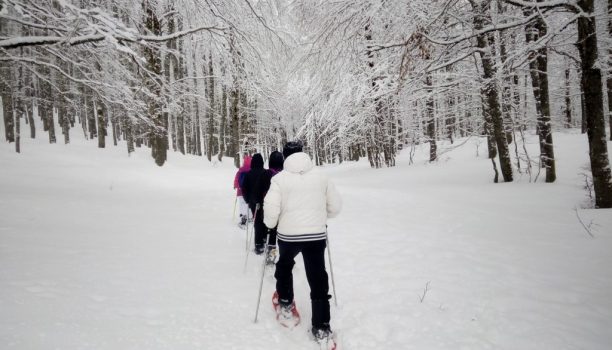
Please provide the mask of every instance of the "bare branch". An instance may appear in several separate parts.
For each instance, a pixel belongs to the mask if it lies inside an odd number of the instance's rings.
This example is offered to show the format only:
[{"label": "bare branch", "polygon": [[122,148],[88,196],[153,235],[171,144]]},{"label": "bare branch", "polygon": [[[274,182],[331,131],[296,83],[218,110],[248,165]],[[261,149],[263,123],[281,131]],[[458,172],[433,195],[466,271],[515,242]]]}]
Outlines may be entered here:
[{"label": "bare branch", "polygon": [[224,28],[220,28],[215,26],[203,26],[181,31],[171,34],[161,36],[141,35],[137,35],[131,36],[113,33],[108,35],[100,34],[83,35],[70,37],[66,36],[40,36],[16,37],[0,41],[0,47],[7,49],[13,49],[22,47],[48,45],[63,43],[73,46],[102,41],[109,38],[113,38],[118,41],[130,42],[140,44],[145,44],[148,42],[164,42],[180,38],[187,35],[202,31],[207,31],[218,35],[222,34]]},{"label": "bare branch", "polygon": [[590,229],[590,224],[589,227],[586,226],[579,214],[577,207],[575,207],[575,212],[578,219],[580,223],[587,233],[593,238],[595,238],[595,237],[592,233]]},{"label": "bare branch", "polygon": [[420,303],[423,303],[424,300],[428,291],[429,291],[429,285],[431,281],[428,281],[426,284],[424,289],[423,292],[422,296],[420,298]]}]

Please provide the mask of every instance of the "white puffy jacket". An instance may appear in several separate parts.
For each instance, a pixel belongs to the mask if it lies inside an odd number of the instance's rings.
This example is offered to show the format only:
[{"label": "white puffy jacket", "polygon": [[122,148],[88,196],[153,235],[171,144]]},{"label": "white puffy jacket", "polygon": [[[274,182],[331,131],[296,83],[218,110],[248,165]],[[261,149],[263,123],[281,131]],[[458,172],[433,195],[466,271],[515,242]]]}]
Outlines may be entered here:
[{"label": "white puffy jacket", "polygon": [[291,155],[284,161],[284,170],[272,177],[271,184],[264,201],[264,224],[270,228],[277,227],[278,239],[285,241],[309,241],[325,239],[327,218],[335,217],[341,211],[342,201],[333,184],[325,174],[314,168],[312,161],[306,153],[300,152]]}]

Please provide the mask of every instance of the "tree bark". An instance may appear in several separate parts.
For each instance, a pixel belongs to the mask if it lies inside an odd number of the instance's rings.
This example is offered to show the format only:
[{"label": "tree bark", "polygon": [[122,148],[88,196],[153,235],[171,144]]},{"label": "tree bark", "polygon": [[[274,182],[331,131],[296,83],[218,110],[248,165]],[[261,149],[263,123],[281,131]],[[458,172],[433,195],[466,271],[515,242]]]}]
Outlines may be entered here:
[{"label": "tree bark", "polygon": [[565,71],[565,95],[564,99],[565,103],[564,109],[565,118],[565,122],[564,124],[565,128],[571,128],[572,124],[572,109],[571,100],[570,77],[570,68],[568,67]]},{"label": "tree bark", "polygon": [[214,152],[214,116],[215,114],[214,83],[213,73],[214,75],[213,67],[212,56],[213,55],[209,54],[208,67],[208,76],[207,80],[208,82],[207,91],[209,106],[208,105],[207,136],[208,141],[207,148],[207,158],[210,162],[212,160],[212,156]]},{"label": "tree bark", "polygon": [[17,153],[20,153],[20,129],[21,121],[20,123],[22,111],[19,105],[20,102],[18,98],[18,104],[16,107],[13,111],[12,115],[14,116],[15,120],[15,149]]},{"label": "tree bark", "polygon": [[[195,99],[194,104],[195,116],[195,120],[191,123],[193,131],[192,132],[192,138],[193,138],[191,142],[194,154],[201,156],[202,154],[201,136],[200,113],[200,103],[199,99]],[[200,93],[200,85],[198,79],[194,79],[193,83],[193,87],[195,91],[199,96]],[[196,53],[194,50],[193,57],[193,72],[197,72],[198,70],[196,66]]]},{"label": "tree bark", "polygon": [[[546,170],[546,182],[549,183],[556,181],[556,174],[553,143],[550,116],[550,104],[547,67],[547,49],[544,47],[529,53],[529,65],[537,117],[537,128],[541,150],[540,158],[542,165]],[[526,40],[528,44],[536,41],[547,34],[546,24],[542,18],[538,17],[535,21],[526,27]],[[525,17],[532,15],[533,10],[525,9]]]},{"label": "tree bark", "polygon": [[[155,77],[151,78],[145,78],[145,83],[152,93],[156,96],[148,101],[149,108],[148,113],[153,124],[150,128],[149,133],[149,139],[152,156],[158,166],[162,166],[165,162],[167,158],[168,144],[168,120],[166,115],[162,112],[161,89],[163,83],[161,79],[162,69],[161,55],[158,49],[151,47],[144,47],[144,56],[146,60],[148,69],[153,72]],[[145,15],[145,27],[154,35],[160,36],[161,32],[161,23],[155,12],[154,6],[147,0],[143,0],[143,7]]]},{"label": "tree bark", "polygon": [[[499,99],[499,94],[496,83],[494,62],[492,58],[493,52],[492,37],[488,34],[482,34],[477,36],[477,46],[481,49],[480,53],[483,69],[484,84],[483,89],[486,99],[488,112],[491,122],[493,130],[493,134],[498,151],[502,176],[505,182],[509,182],[513,181],[513,177],[510,153],[505,135],[503,121]],[[483,0],[480,4],[474,3],[475,7],[474,12],[474,26],[476,31],[483,29],[485,24],[491,22],[490,17],[490,2]]]},{"label": "tree bark", "polygon": [[[607,87],[608,103],[609,125],[609,137],[612,142],[612,72],[609,71],[606,83]],[[612,40],[612,15],[610,15],[610,11],[612,11],[612,0],[608,0],[608,40]],[[608,52],[608,60],[612,55],[612,44],[607,44],[609,45]]]},{"label": "tree bark", "polygon": [[51,105],[49,105],[50,109],[47,114],[48,129],[49,139],[49,143],[52,144],[57,142],[55,131],[55,108]]},{"label": "tree bark", "polygon": [[125,125],[124,130],[125,136],[124,136],[127,142],[127,147],[128,155],[130,155],[135,150],[134,143],[134,135],[132,126],[132,122],[128,115],[125,119]]},{"label": "tree bark", "polygon": [[582,88],[582,78],[583,74],[581,71],[581,102],[581,133],[583,134],[587,133],[588,128],[587,125],[587,118],[586,105],[585,100],[584,91]]},{"label": "tree bark", "polygon": [[98,132],[97,127],[97,105],[90,97],[90,103],[86,107],[89,111],[87,116],[88,120],[89,130],[89,139],[93,139],[97,136]]},{"label": "tree bark", "polygon": [[436,128],[436,123],[434,109],[434,103],[432,87],[432,78],[430,73],[426,77],[426,90],[428,94],[426,102],[426,129],[430,147],[430,154],[429,161],[434,162],[437,158]]},{"label": "tree bark", "polygon": [[62,133],[64,136],[64,140],[65,144],[69,144],[70,142],[70,138],[69,134],[70,128],[70,120],[68,115],[68,111],[67,107],[64,101],[61,102],[64,102],[60,107],[60,110],[61,116],[59,116],[60,124],[62,128]]},{"label": "tree bark", "polygon": [[[509,145],[513,142],[512,104],[513,100],[512,97],[513,77],[507,69],[508,68],[503,68],[508,58],[507,50],[508,41],[514,38],[502,32],[499,35],[499,49],[500,47],[499,63],[503,70],[501,79],[499,81],[499,86],[501,89],[501,105],[505,136]],[[502,15],[506,11],[506,7],[502,1],[498,1],[498,15]]]},{"label": "tree bark", "polygon": [[117,110],[113,110],[115,111],[110,117],[110,123],[112,130],[113,145],[116,146],[117,146],[118,142],[117,125],[117,121],[118,117],[116,114]]},{"label": "tree bark", "polygon": [[240,167],[240,161],[239,138],[239,117],[238,108],[239,94],[237,86],[234,86],[231,91],[230,94],[231,105],[230,109],[231,127],[231,145],[232,155],[234,159],[234,163],[236,167]]},{"label": "tree bark", "polygon": [[97,113],[98,135],[98,147],[101,148],[105,148],[105,142],[106,130],[105,125],[106,125],[104,109],[105,109],[101,103],[97,103]]},{"label": "tree bark", "polygon": [[225,151],[225,133],[227,114],[227,95],[226,88],[224,85],[222,89],[221,114],[220,112],[221,118],[219,132],[219,149],[218,160],[221,162]]},{"label": "tree bark", "polygon": [[[233,77],[233,85],[230,92],[230,103],[231,139],[231,155],[234,159],[234,165],[238,168],[240,167],[241,157],[239,146],[240,128],[240,119],[238,107],[240,97],[239,88],[239,80],[237,71]],[[233,65],[237,68],[239,64],[238,56],[239,54],[235,51],[233,43],[234,39],[234,34],[230,31],[230,45]]]},{"label": "tree bark", "polygon": [[29,108],[26,115],[28,119],[28,123],[30,127],[30,137],[31,139],[35,139],[36,135],[36,130],[33,115],[33,107]]},{"label": "tree bark", "polygon": [[13,100],[12,95],[9,90],[7,93],[2,95],[3,107],[3,115],[5,127],[5,136],[6,140],[10,143],[15,141],[15,133],[13,111]]},{"label": "tree bark", "polygon": [[579,0],[577,4],[588,17],[584,15],[578,19],[578,49],[580,54],[582,71],[581,85],[583,90],[590,158],[595,196],[595,203],[597,208],[612,208],[612,178],[607,147],[605,123],[603,108],[602,74],[600,68],[595,64],[598,58],[596,24],[594,14],[594,0]]}]

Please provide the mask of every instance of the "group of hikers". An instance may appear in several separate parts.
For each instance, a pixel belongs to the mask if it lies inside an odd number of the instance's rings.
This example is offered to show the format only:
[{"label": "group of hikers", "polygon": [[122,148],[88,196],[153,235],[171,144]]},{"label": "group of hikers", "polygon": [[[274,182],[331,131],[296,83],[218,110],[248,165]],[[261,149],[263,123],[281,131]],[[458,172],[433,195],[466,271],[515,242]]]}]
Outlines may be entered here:
[{"label": "group of hikers", "polygon": [[334,217],[340,212],[342,205],[341,199],[333,184],[324,173],[315,169],[310,156],[303,152],[303,145],[298,141],[292,141],[285,144],[282,152],[275,151],[270,154],[268,162],[268,169],[264,169],[264,161],[262,155],[258,153],[244,157],[243,164],[235,175],[234,184],[240,204],[240,225],[247,226],[252,217],[254,229],[254,253],[260,255],[266,253],[266,259],[275,265],[276,290],[274,294],[274,301],[278,306],[278,318],[293,318],[297,312],[294,299],[292,270],[297,254],[302,253],[306,275],[310,288],[312,315],[312,335],[318,340],[329,338],[332,334],[330,323],[329,285],[324,256],[327,240],[327,219]]}]

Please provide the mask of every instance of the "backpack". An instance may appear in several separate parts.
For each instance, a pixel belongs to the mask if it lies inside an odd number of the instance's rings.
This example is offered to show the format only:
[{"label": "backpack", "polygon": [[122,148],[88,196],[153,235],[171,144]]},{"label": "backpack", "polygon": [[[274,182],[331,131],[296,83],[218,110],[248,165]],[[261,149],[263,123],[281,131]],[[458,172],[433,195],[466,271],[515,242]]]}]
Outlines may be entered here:
[{"label": "backpack", "polygon": [[241,172],[239,174],[238,182],[240,187],[242,188],[243,186],[244,180],[246,177],[247,172],[245,171]]}]

